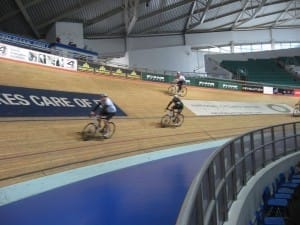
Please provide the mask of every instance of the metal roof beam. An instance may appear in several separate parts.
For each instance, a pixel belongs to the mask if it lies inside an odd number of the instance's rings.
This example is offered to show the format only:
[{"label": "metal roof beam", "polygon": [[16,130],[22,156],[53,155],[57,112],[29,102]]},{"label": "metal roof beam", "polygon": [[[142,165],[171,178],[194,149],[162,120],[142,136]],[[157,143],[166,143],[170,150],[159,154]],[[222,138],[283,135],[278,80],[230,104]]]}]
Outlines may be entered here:
[{"label": "metal roof beam", "polygon": [[[189,3],[195,0],[184,0],[184,1],[173,4],[155,11],[144,16],[139,17],[138,16],[137,21],[141,21],[147,19],[151,17],[156,16],[166,11],[171,10],[173,9]],[[94,20],[93,21],[89,21],[84,25],[88,26],[110,17],[118,12],[119,13],[121,12],[123,8],[118,8],[119,10],[115,9],[111,11],[109,12],[108,12],[100,17],[92,19]],[[140,0],[140,4],[141,4],[146,2],[150,0]],[[118,26],[117,30],[118,29],[124,28],[124,26]],[[182,16],[178,17],[175,19],[182,19]],[[156,27],[160,26],[162,25],[156,25]],[[185,17],[187,16],[185,15],[184,15]],[[113,11],[115,12],[112,12]]]},{"label": "metal roof beam", "polygon": [[[94,18],[84,23],[84,27],[90,26],[101,21],[117,14],[123,12],[123,11],[125,7],[124,5],[117,7],[105,13],[100,16]],[[146,2],[149,0],[140,0],[139,4],[141,4]]]},{"label": "metal roof beam", "polygon": [[[240,2],[240,0],[228,0],[230,1],[223,2],[223,1],[220,3],[211,5],[210,8],[211,9],[219,8],[225,5],[229,5],[233,3]],[[226,16],[240,12],[240,10],[234,10],[236,11],[229,12],[218,16],[211,19],[204,20],[204,22],[207,22],[215,20],[217,18],[221,18],[225,16]],[[267,3],[263,6],[269,6],[284,3],[287,1],[285,0],[278,0],[278,1],[270,3]],[[198,24],[199,23],[195,23],[190,25],[188,30],[190,31],[195,28]],[[203,9],[198,9],[194,11],[194,14],[201,13],[203,13]],[[248,10],[251,10],[256,8],[255,6],[252,6],[248,7]],[[226,25],[233,24],[235,23],[233,22],[229,22],[231,23],[227,23]],[[223,25],[219,26],[222,27],[223,27]]]},{"label": "metal roof beam", "polygon": [[205,18],[210,6],[211,6],[212,0],[208,0],[203,13],[202,14],[201,18],[199,22],[201,25],[203,23]]},{"label": "metal roof beam", "polygon": [[185,1],[178,2],[174,4],[166,6],[166,7],[161,8],[146,15],[142,16],[138,18],[139,21],[150,18],[151,17],[156,16],[164,12],[171,10],[175,8],[180,7],[184,5],[188,4],[196,0],[183,0]]},{"label": "metal roof beam", "polygon": [[178,17],[168,20],[158,25],[155,25],[151,27],[149,27],[145,29],[140,31],[140,33],[147,33],[147,32],[162,26],[166,25],[170,23],[172,23],[180,19],[186,18],[189,14],[186,14],[182,15]]},{"label": "metal roof beam", "polygon": [[[216,4],[210,6],[209,9],[213,9],[222,7],[222,6],[231,4],[237,2],[239,2],[239,0],[230,0],[228,1]],[[195,8],[194,13],[191,18],[195,16],[197,14],[201,14],[199,13],[203,14],[205,9],[201,8],[202,9],[196,9]],[[188,26],[188,30],[191,30],[200,24],[199,20],[198,22],[194,23],[190,23]],[[205,22],[205,18],[203,18],[203,22],[201,23]]]},{"label": "metal roof beam", "polygon": [[280,14],[274,22],[274,25],[273,23],[272,28],[274,28],[282,16],[288,12],[289,8],[293,2],[294,4],[295,2],[296,1],[291,1],[287,6],[285,10]]},{"label": "metal roof beam", "polygon": [[[19,8],[14,10],[10,12],[7,12],[9,13],[3,15],[0,19],[0,22],[4,21],[11,18],[12,17],[16,16],[17,14],[21,12],[22,13],[20,9],[21,8]],[[33,0],[33,1],[23,5],[24,8],[26,9],[43,1],[46,1],[44,0]]]},{"label": "metal roof beam", "polygon": [[[269,16],[277,14],[284,12],[284,10],[281,10],[273,12],[260,15],[255,18],[260,18]],[[233,22],[229,22],[229,23],[224,24],[211,29],[207,29],[206,31],[213,31],[218,30],[222,28],[233,24]],[[295,11],[300,10],[300,8],[296,8],[291,10],[289,11]],[[271,22],[265,23],[262,25],[271,24],[274,22],[272,20]],[[243,19],[245,20],[241,20],[242,22],[247,21],[247,19]],[[286,22],[288,20],[284,20]],[[284,21],[282,20],[280,20],[280,21]],[[291,20],[293,19],[288,19]],[[252,26],[255,27],[257,26]]]},{"label": "metal roof beam", "polygon": [[60,13],[61,14],[57,16],[52,18],[51,19],[44,22],[36,26],[39,28],[39,29],[47,26],[71,15],[78,11],[82,9],[83,6],[85,7],[96,2],[99,2],[99,0],[87,0],[84,5],[80,2],[74,7],[68,9]]},{"label": "metal roof beam", "polygon": [[22,3],[21,0],[15,0],[15,2],[19,8],[27,23],[28,23],[36,37],[39,38],[40,38],[40,35],[38,31],[32,21],[26,10],[26,9]]},{"label": "metal roof beam", "polygon": [[[248,18],[242,22],[238,23],[235,23],[232,28],[233,30],[240,26],[241,25],[255,18],[260,11],[263,7],[267,1],[268,0],[261,0],[261,1],[258,7],[256,7],[255,12]],[[243,13],[245,12],[243,9]]]},{"label": "metal roof beam", "polygon": [[131,32],[137,20],[137,8],[139,4],[139,0],[125,0],[125,10],[124,15],[125,25],[127,36]]},{"label": "metal roof beam", "polygon": [[188,25],[191,23],[192,17],[194,13],[196,5],[196,1],[194,1],[191,6],[189,12],[189,16],[186,22],[185,27],[185,32],[188,28]]},{"label": "metal roof beam", "polygon": [[239,14],[235,20],[233,24],[232,29],[233,30],[240,19],[241,17],[244,13],[249,3],[249,0],[245,0],[243,6],[242,4],[242,9]]},{"label": "metal roof beam", "polygon": [[[145,29],[140,33],[144,33],[154,29],[158,27],[163,26],[176,21],[187,17],[190,16],[190,13],[188,13],[172,19],[167,21],[166,21],[158,26],[159,25],[156,25]],[[222,6],[227,4],[231,4],[240,0],[229,0],[229,1],[221,3],[215,5],[211,5],[210,9],[220,7],[220,5]],[[205,9],[198,10],[196,8],[194,11],[195,14],[200,12],[204,12]],[[193,24],[189,27],[191,27],[189,30],[193,28],[198,25]],[[189,2],[191,1],[185,1],[185,4]]]},{"label": "metal roof beam", "polygon": [[[298,17],[287,19],[281,19],[277,21],[277,26],[275,28],[278,26],[279,28],[279,25],[290,21],[296,20],[300,20],[300,16],[296,16]],[[254,26],[254,28],[267,28],[264,26],[267,26],[273,24],[273,21],[265,23],[264,23],[257,25],[259,26]],[[300,26],[300,25],[291,25],[286,27],[292,27],[299,28]],[[273,26],[272,28],[274,28]]]}]

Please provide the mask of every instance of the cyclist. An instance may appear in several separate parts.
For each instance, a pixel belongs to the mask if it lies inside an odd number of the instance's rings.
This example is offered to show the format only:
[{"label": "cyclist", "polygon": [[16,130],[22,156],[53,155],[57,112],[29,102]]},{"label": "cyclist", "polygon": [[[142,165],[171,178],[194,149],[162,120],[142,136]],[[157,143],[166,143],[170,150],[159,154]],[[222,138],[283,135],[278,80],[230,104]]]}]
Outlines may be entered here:
[{"label": "cyclist", "polygon": [[184,85],[186,81],[185,78],[186,77],[179,72],[177,72],[175,82],[176,80],[176,83],[178,87],[177,93],[179,93],[181,91],[182,87],[183,83]]},{"label": "cyclist", "polygon": [[170,102],[168,104],[166,108],[168,110],[171,105],[173,104],[172,108],[173,112],[173,116],[175,116],[174,113],[176,109],[177,114],[181,114],[182,110],[183,110],[184,106],[183,102],[181,100],[178,95],[174,95]]},{"label": "cyclist", "polygon": [[300,109],[300,99],[294,106],[294,108]]},{"label": "cyclist", "polygon": [[117,110],[113,102],[108,96],[107,94],[100,94],[100,98],[98,103],[93,109],[90,114],[93,116],[95,115],[98,108],[100,108],[98,115],[100,116],[98,120],[100,126],[101,118],[101,116],[104,120],[104,124],[103,135],[105,138],[108,134],[108,130],[107,129],[109,120],[115,115]]}]

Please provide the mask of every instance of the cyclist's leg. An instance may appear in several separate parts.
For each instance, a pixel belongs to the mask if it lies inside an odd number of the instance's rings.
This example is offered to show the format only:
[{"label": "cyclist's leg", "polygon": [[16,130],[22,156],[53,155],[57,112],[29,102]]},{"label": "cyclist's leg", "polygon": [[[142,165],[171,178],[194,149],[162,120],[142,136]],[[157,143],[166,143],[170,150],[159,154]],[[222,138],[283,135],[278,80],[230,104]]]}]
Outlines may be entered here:
[{"label": "cyclist's leg", "polygon": [[178,125],[180,118],[178,117],[181,113],[183,109],[183,107],[182,106],[178,106],[176,109],[176,114],[174,118],[174,123],[175,121],[174,125]]},{"label": "cyclist's leg", "polygon": [[172,122],[176,122],[177,115],[178,113],[178,109],[177,105],[175,105],[172,107],[173,113],[172,118]]},{"label": "cyclist's leg", "polygon": [[176,114],[176,109],[177,109],[176,105],[173,105],[171,109],[172,111],[172,117],[174,118]]},{"label": "cyclist's leg", "polygon": [[102,120],[101,117],[101,113],[100,113],[95,117],[97,117],[98,127],[98,129],[101,128],[101,124]]},{"label": "cyclist's leg", "polygon": [[105,136],[109,135],[109,128],[108,124],[111,119],[115,114],[116,113],[112,113],[108,112],[105,114],[105,121],[104,119],[105,123],[103,135]]},{"label": "cyclist's leg", "polygon": [[181,91],[183,83],[183,81],[178,81],[177,86],[178,84],[178,93]]}]

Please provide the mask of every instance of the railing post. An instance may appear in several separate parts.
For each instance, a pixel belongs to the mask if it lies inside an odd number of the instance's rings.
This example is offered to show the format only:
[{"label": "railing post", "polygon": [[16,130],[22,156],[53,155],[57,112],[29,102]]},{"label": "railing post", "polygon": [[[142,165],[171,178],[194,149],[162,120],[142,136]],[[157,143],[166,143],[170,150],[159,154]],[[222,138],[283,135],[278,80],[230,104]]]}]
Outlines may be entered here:
[{"label": "railing post", "polygon": [[275,140],[274,127],[271,127],[271,131],[272,145],[272,160],[273,162],[276,158],[275,159],[276,151],[275,144]]},{"label": "railing post", "polygon": [[236,168],[235,151],[234,143],[233,141],[230,145],[230,153],[232,165],[230,166],[235,168],[234,169],[232,173],[232,184],[234,184],[232,188],[233,188],[233,194],[234,192],[233,198],[234,196],[233,200],[236,200],[237,198],[237,185]]},{"label": "railing post", "polygon": [[262,161],[263,165],[261,166],[265,167],[266,166],[265,161],[266,163],[266,157],[265,146],[265,142],[263,128],[260,132],[261,134],[261,138],[262,152],[263,152],[262,155]]},{"label": "railing post", "polygon": [[297,140],[298,134],[297,136],[297,131],[296,127],[297,123],[294,123],[293,126],[294,141],[295,149],[294,150],[295,152],[298,151],[298,144]]},{"label": "railing post", "polygon": [[251,155],[251,159],[252,169],[253,167],[252,171],[252,175],[256,174],[256,163],[255,156],[255,152],[253,148],[255,147],[253,147],[254,145],[253,135],[251,132],[250,137],[250,147]]},{"label": "railing post", "polygon": [[286,126],[284,125],[282,126],[283,132],[283,139],[284,143],[283,141],[284,146],[283,150],[284,152],[284,156],[288,155],[287,154],[287,152],[286,145],[287,147],[286,140]]},{"label": "railing post", "polygon": [[[240,139],[240,144],[241,154],[243,159],[242,164],[242,184],[244,187],[247,182],[246,175],[247,177],[246,168],[245,154],[244,145],[243,138]],[[253,175],[253,169],[251,172],[251,175]]]}]

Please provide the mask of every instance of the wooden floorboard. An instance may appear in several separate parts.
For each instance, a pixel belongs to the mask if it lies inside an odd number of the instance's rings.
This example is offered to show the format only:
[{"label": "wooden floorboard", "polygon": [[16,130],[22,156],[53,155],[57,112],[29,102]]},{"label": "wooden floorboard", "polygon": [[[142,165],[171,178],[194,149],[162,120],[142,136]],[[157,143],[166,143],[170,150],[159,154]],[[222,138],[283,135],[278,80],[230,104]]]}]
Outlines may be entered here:
[{"label": "wooden floorboard", "polygon": [[[119,158],[158,150],[173,146],[216,140],[222,138],[233,137],[254,129],[281,123],[297,121],[299,119],[288,115],[262,115],[197,117],[185,107],[184,111],[185,119],[183,126],[179,128],[161,128],[159,123],[165,107],[170,99],[166,92],[168,84],[125,79],[100,75],[59,70],[4,60],[0,60],[0,85],[15,86],[96,94],[102,92],[108,93],[118,106],[127,113],[127,117],[115,117],[114,120],[117,126],[116,132],[112,139],[107,140],[97,139],[89,141],[81,141],[80,132],[85,124],[89,122],[89,118],[58,118],[54,119],[34,118],[0,118],[0,186],[3,186],[83,166]],[[297,99],[289,96],[278,96],[195,87],[188,87],[188,94],[185,99],[274,103],[282,103],[293,106]]]}]

